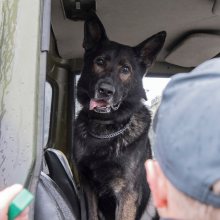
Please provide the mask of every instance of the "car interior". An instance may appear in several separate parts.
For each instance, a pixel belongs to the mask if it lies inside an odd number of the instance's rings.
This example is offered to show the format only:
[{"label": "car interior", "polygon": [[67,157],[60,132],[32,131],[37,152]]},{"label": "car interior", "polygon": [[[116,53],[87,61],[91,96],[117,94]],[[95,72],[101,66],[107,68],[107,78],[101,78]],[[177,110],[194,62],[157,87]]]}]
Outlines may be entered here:
[{"label": "car interior", "polygon": [[[173,74],[189,72],[204,61],[220,56],[220,0],[161,0],[157,1],[147,0],[132,0],[122,1],[114,0],[110,1],[104,0],[51,0],[51,15],[50,48],[47,55],[46,74],[46,78],[48,89],[45,94],[44,155],[44,165],[40,177],[36,195],[35,210],[35,219],[87,219],[88,215],[85,211],[83,191],[80,187],[80,180],[73,162],[72,153],[74,141],[73,132],[75,118],[80,107],[77,103],[76,96],[76,87],[78,78],[83,67],[83,58],[84,50],[82,46],[84,31],[84,21],[89,10],[94,10],[102,22],[106,30],[107,35],[109,39],[125,45],[134,46],[151,36],[161,31],[167,31],[167,37],[164,46],[157,59],[153,67],[149,69],[147,74],[144,80],[147,81],[151,78],[170,78]],[[155,112],[161,97],[156,96],[149,106]],[[160,85],[155,81],[155,88]]]}]

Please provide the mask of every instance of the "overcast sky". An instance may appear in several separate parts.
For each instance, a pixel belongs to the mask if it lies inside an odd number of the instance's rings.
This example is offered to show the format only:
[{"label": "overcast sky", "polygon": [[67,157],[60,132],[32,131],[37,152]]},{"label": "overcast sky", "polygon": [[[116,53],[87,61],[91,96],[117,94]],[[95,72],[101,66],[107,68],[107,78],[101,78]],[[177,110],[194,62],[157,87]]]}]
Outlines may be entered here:
[{"label": "overcast sky", "polygon": [[149,106],[151,106],[151,101],[157,96],[162,94],[162,92],[166,86],[167,84],[170,80],[170,78],[158,78],[148,77],[144,77],[143,80],[143,86],[145,90],[150,90],[147,93],[147,97],[148,99],[146,103]]}]

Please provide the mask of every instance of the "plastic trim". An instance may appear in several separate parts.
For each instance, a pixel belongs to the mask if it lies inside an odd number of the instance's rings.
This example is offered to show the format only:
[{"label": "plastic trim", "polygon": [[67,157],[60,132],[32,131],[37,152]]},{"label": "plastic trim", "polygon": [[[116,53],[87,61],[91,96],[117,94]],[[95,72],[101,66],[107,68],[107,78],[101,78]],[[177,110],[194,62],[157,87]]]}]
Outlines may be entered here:
[{"label": "plastic trim", "polygon": [[50,45],[50,31],[51,13],[51,0],[43,0],[42,17],[41,35],[41,51],[49,51]]}]

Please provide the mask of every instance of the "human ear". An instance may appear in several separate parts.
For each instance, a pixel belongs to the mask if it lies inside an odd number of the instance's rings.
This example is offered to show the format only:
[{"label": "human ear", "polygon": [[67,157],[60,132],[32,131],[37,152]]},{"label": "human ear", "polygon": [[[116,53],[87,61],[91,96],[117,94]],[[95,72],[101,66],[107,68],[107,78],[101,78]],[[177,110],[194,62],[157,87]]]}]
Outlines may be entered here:
[{"label": "human ear", "polygon": [[145,167],[147,174],[147,180],[149,184],[152,194],[155,206],[158,208],[161,208],[166,206],[167,204],[167,191],[166,178],[162,172],[158,162],[150,159],[145,162]]}]

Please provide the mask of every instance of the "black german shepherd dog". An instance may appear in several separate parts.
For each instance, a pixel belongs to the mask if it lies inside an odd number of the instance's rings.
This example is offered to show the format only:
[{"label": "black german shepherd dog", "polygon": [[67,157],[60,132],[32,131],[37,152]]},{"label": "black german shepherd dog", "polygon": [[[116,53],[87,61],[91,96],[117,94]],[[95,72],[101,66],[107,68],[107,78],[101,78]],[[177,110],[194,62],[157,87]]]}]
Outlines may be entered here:
[{"label": "black german shepherd dog", "polygon": [[146,99],[146,95],[142,84],[142,79],[146,72],[148,67],[152,66],[165,41],[166,35],[164,31],[152,36],[135,47],[126,46],[109,40],[102,24],[95,12],[90,11],[88,16],[85,22],[83,47],[85,48],[84,62],[85,62],[83,70],[77,86],[77,98],[82,107],[77,119],[76,118],[74,136],[75,140],[74,153],[74,158],[80,177],[80,181],[85,193],[87,219],[92,220],[125,220],[158,219],[154,206],[152,211],[150,190],[146,178],[144,163],[147,159],[152,158],[151,148],[148,136],[148,132],[151,121],[151,116],[148,109],[142,104],[141,99]]}]

